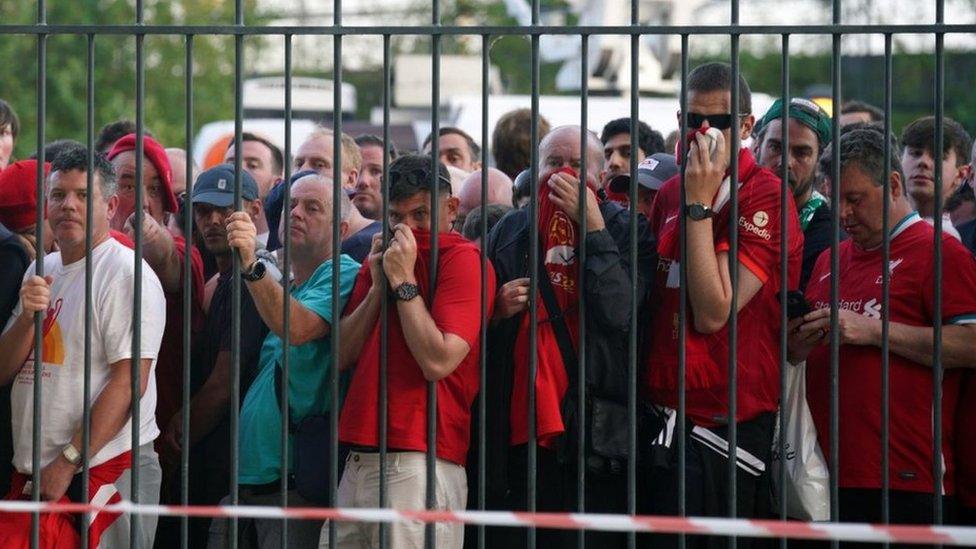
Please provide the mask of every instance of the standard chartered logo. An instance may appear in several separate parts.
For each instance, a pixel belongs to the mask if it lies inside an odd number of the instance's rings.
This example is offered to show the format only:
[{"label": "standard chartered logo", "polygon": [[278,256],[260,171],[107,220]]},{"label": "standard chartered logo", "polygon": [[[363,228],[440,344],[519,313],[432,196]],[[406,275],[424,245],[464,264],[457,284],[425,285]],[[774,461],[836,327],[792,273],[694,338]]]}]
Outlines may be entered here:
[{"label": "standard chartered logo", "polygon": [[862,313],[863,315],[873,319],[880,320],[881,318],[881,314],[882,304],[876,299],[872,298],[872,299],[865,303]]}]

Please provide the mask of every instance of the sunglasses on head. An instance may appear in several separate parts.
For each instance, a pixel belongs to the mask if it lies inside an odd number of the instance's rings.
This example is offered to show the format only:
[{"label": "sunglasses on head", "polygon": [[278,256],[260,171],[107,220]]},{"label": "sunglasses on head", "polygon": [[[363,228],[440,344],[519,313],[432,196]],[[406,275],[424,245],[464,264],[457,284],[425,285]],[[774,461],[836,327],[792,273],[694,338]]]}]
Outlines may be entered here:
[{"label": "sunglasses on head", "polygon": [[[410,171],[390,170],[390,175],[391,179],[400,180],[404,181],[414,186],[419,187],[430,186],[430,181],[432,172],[428,169],[419,168]],[[451,181],[442,174],[438,173],[437,176],[440,181],[447,184],[450,189]]]},{"label": "sunglasses on head", "polygon": [[[689,129],[696,129],[702,126],[705,121],[708,121],[709,126],[721,130],[725,130],[731,128],[732,124],[732,114],[728,113],[707,115],[691,112],[687,112],[687,124]],[[748,114],[740,114],[739,117],[743,118],[749,115]]]}]

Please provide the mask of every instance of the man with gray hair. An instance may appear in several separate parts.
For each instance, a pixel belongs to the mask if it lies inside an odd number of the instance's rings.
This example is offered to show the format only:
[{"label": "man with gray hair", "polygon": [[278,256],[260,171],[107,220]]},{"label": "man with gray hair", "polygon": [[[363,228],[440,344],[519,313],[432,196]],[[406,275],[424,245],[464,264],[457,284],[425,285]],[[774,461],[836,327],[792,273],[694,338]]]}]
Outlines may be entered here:
[{"label": "man with gray hair", "polygon": [[[828,459],[838,459],[839,519],[846,522],[881,522],[882,516],[877,502],[882,496],[882,469],[878,459],[882,452],[882,399],[877,381],[883,373],[882,317],[886,309],[890,326],[888,341],[891,391],[890,422],[890,520],[894,523],[932,524],[935,518],[933,489],[937,485],[941,495],[950,496],[963,487],[954,466],[966,466],[955,454],[954,440],[972,439],[971,423],[973,404],[960,400],[961,368],[975,368],[976,332],[976,261],[958,240],[945,233],[941,235],[943,271],[941,281],[933,279],[935,244],[934,229],[915,211],[909,198],[913,182],[906,181],[898,155],[891,154],[889,166],[884,164],[886,142],[882,131],[866,128],[843,133],[840,140],[839,219],[850,238],[838,246],[840,271],[832,273],[830,250],[821,253],[804,294],[813,311],[790,322],[789,359],[794,365],[806,360],[806,395],[821,446]],[[832,398],[830,330],[836,329],[839,342],[839,415],[844,419],[839,429],[840,456],[829,456]],[[933,366],[945,369],[942,385],[942,448],[934,454]],[[883,244],[889,242],[890,303],[883,304]],[[933,325],[938,315],[942,322],[941,361],[935,362]],[[839,291],[838,324],[831,326],[831,288],[834,277]],[[821,159],[821,171],[831,177],[833,157],[828,147]],[[941,283],[944,299],[938,311],[933,304],[934,283]],[[890,229],[883,225],[886,192],[889,199]],[[932,469],[935,458],[945,464],[937,477]]]},{"label": "man with gray hair", "polygon": [[[360,265],[347,255],[340,255],[337,267],[333,263],[333,180],[322,175],[310,173],[293,183],[286,212],[290,217],[289,234],[283,234],[284,222],[279,229],[279,238],[291,244],[293,277],[287,291],[267,273],[265,263],[258,261],[255,226],[249,213],[241,211],[232,213],[227,219],[227,241],[240,255],[241,273],[260,316],[269,329],[260,353],[258,372],[243,401],[240,416],[240,461],[239,465],[240,499],[244,504],[277,505],[280,500],[280,480],[293,474],[297,450],[289,453],[287,469],[281,471],[281,405],[278,400],[278,387],[287,382],[290,425],[299,426],[307,417],[328,415],[333,408],[328,387],[331,364],[330,324],[334,307],[341,309],[353,286]],[[321,521],[295,521],[289,524],[289,541],[296,547],[314,546],[318,540]],[[281,520],[255,520],[258,547],[276,547],[279,542]],[[283,307],[286,299],[289,304],[289,378],[284,380],[280,371],[284,345]],[[345,193],[340,193],[340,237],[345,235],[352,205]],[[298,494],[310,493],[300,485],[288,491],[289,505],[308,506],[316,504]],[[227,524],[216,520],[211,530],[211,546],[222,546]],[[333,303],[332,279],[339,277],[340,303]]]}]

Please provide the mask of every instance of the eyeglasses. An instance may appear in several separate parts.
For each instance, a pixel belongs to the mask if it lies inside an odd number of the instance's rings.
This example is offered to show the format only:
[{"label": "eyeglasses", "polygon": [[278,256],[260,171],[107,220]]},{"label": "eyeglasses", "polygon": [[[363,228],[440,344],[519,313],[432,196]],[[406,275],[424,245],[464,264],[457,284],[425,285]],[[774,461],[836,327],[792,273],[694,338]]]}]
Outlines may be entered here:
[{"label": "eyeglasses", "polygon": [[[430,186],[431,171],[428,169],[419,168],[409,171],[390,170],[390,176],[391,180],[401,180],[413,186],[420,187]],[[451,187],[451,180],[438,172],[437,177],[441,182],[447,185],[449,194]]]},{"label": "eyeglasses", "polygon": [[[693,129],[701,127],[704,122],[708,120],[709,126],[721,130],[725,130],[731,128],[732,124],[732,114],[728,113],[707,115],[691,112],[687,112],[687,121],[688,127]],[[740,119],[749,116],[749,114],[739,114]]]}]

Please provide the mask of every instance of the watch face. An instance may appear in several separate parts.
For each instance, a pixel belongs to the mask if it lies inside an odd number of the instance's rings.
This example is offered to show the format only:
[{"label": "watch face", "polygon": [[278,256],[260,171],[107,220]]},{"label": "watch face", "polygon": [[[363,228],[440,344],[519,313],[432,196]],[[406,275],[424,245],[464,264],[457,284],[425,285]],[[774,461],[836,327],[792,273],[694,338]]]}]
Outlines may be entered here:
[{"label": "watch face", "polygon": [[407,283],[403,283],[397,287],[395,291],[398,299],[406,301],[410,300],[419,295],[419,289],[417,285]]}]

